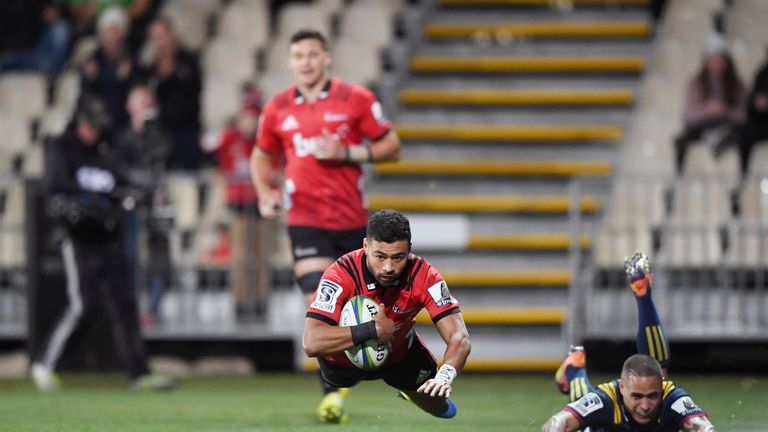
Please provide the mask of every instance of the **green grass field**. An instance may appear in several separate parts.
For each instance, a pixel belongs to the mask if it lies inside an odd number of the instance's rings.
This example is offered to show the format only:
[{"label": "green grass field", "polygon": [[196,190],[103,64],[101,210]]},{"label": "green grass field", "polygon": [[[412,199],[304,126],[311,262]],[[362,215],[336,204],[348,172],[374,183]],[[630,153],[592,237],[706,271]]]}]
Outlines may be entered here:
[{"label": "green grass field", "polygon": [[[458,416],[451,420],[435,419],[394,396],[395,391],[380,382],[365,382],[353,389],[348,400],[350,422],[345,425],[321,425],[315,420],[314,412],[319,396],[319,386],[314,375],[259,375],[250,377],[193,378],[184,381],[176,391],[164,393],[134,392],[126,390],[124,376],[64,376],[65,389],[58,394],[38,394],[28,380],[0,380],[0,431],[165,431],[322,431],[339,429],[345,431],[477,431],[537,431],[549,415],[560,409],[567,400],[556,391],[550,375],[465,375],[456,380],[454,394],[459,410]],[[700,406],[707,410],[719,431],[768,431],[768,377],[727,376],[707,377],[684,375],[674,381],[688,390]],[[608,376],[594,376],[594,384],[600,379],[607,380]]]}]

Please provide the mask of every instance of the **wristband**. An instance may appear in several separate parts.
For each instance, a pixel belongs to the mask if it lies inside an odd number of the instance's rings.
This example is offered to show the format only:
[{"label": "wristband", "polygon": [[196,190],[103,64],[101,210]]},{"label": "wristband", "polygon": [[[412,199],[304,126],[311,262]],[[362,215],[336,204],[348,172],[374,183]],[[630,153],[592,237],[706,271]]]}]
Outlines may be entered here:
[{"label": "wristband", "polygon": [[452,366],[448,364],[443,364],[437,373],[434,379],[438,380],[450,385],[453,381],[457,375],[456,369]]},{"label": "wristband", "polygon": [[352,341],[354,345],[358,345],[372,339],[376,339],[377,337],[376,325],[374,321],[368,321],[368,322],[349,327],[351,330]]},{"label": "wristband", "polygon": [[363,145],[347,146],[346,149],[346,160],[349,162],[364,163],[373,161],[372,154],[369,147]]}]

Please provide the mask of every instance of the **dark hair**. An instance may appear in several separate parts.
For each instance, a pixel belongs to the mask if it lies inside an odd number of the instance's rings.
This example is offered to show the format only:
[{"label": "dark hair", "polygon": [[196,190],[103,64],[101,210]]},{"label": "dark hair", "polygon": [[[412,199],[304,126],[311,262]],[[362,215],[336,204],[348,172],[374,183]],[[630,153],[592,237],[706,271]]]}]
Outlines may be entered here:
[{"label": "dark hair", "polygon": [[[743,90],[743,85],[737,74],[735,65],[733,59],[729,53],[725,52],[718,52],[717,54],[722,56],[725,60],[726,66],[724,73],[721,79],[721,83],[723,90],[723,97],[725,102],[729,107],[733,107],[738,104],[739,99],[739,95]],[[713,91],[712,86],[712,78],[706,65],[706,61],[696,78],[697,85],[699,86],[705,99],[707,99],[711,96]]]},{"label": "dark hair", "polygon": [[98,96],[92,93],[84,92],[77,101],[74,116],[75,121],[84,121],[103,131],[108,130],[112,125],[112,119],[102,99]]},{"label": "dark hair", "polygon": [[327,40],[322,33],[316,30],[310,29],[302,29],[293,34],[290,40],[290,44],[291,44],[307,39],[314,39],[319,41],[323,50],[325,51],[329,51],[328,44]]},{"label": "dark hair", "polygon": [[624,381],[632,375],[639,377],[657,377],[660,383],[663,379],[662,377],[663,373],[660,363],[653,358],[645,354],[636,354],[629,357],[624,363],[622,369],[621,376]]},{"label": "dark hair", "polygon": [[366,236],[369,241],[374,240],[389,243],[393,243],[397,241],[404,240],[411,242],[411,232],[408,219],[399,212],[391,209],[384,209],[377,212],[370,216],[367,227]]}]

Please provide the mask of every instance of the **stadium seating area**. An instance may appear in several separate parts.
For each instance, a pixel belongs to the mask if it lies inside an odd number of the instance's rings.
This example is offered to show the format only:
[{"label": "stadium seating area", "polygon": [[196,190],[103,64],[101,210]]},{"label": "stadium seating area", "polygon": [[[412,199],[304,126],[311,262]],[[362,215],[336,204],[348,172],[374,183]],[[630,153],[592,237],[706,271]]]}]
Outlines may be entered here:
[{"label": "stadium seating area", "polygon": [[[737,152],[728,151],[716,159],[706,146],[692,146],[681,175],[675,175],[673,140],[681,128],[686,84],[700,64],[706,34],[715,30],[713,16],[722,13],[725,36],[744,81],[748,84],[763,61],[768,35],[761,27],[768,17],[768,5],[762,0],[669,0],[663,20],[653,23],[645,10],[648,2],[633,0],[580,1],[424,0],[321,0],[287,3],[272,11],[269,0],[164,0],[159,12],[173,21],[185,46],[199,52],[204,76],[201,119],[207,139],[219,131],[236,112],[243,84],[256,84],[267,98],[291,82],[285,64],[289,36],[299,28],[313,27],[330,36],[334,75],[377,90],[403,141],[404,161],[372,167],[368,173],[369,206],[373,210],[392,207],[408,213],[414,227],[416,250],[439,268],[461,302],[474,344],[472,368],[479,370],[551,370],[559,364],[566,341],[588,336],[627,336],[634,333],[633,322],[620,319],[632,309],[631,297],[613,288],[622,285],[622,257],[642,248],[657,257],[660,290],[673,300],[660,306],[663,315],[692,294],[673,288],[702,286],[737,296],[735,301],[767,300],[747,287],[766,286],[764,270],[768,264],[768,183],[763,177],[768,166],[768,144],[755,148],[746,179],[740,180]],[[26,263],[23,179],[40,177],[43,170],[42,140],[63,132],[79,94],[78,64],[97,46],[93,36],[78,40],[65,71],[52,81],[35,71],[0,74],[0,191],[0,333],[24,320],[24,291],[10,274],[22,272]],[[232,316],[226,293],[205,292],[191,300],[210,304],[185,310],[186,296],[227,280],[202,279],[200,270],[223,268],[209,257],[219,240],[217,228],[229,223],[221,177],[209,170],[196,173],[174,173],[166,179],[177,216],[170,245],[181,289],[170,292],[167,312],[194,331],[196,323],[233,332]],[[745,314],[734,305],[708,307],[696,320],[668,320],[672,337],[719,333],[726,338],[750,325],[754,336],[768,324],[761,307]],[[285,237],[271,263],[277,269],[291,268]],[[428,343],[439,343],[438,336],[423,325]]]}]

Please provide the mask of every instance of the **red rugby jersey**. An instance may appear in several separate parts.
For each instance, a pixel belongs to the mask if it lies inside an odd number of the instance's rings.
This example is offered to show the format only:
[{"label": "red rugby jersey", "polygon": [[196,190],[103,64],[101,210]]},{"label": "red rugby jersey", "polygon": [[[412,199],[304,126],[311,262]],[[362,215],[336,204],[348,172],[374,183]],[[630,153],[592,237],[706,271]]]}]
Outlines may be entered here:
[{"label": "red rugby jersey", "polygon": [[[396,323],[403,325],[395,334],[391,350],[384,366],[397,362],[403,359],[408,351],[410,333],[415,322],[414,318],[425,307],[434,323],[447,316],[460,311],[458,302],[450,293],[444,279],[437,270],[421,257],[411,254],[402,275],[393,287],[381,287],[367,268],[365,250],[361,248],[341,257],[325,271],[306,316],[333,325],[338,325],[343,306],[354,295],[364,295],[384,304],[386,315]],[[329,362],[348,367],[355,367],[348,359],[343,351],[323,357]]]},{"label": "red rugby jersey", "polygon": [[306,226],[337,230],[347,230],[365,226],[367,222],[367,212],[362,189],[362,171],[359,164],[333,161],[322,161],[315,158],[316,145],[325,128],[347,146],[363,145],[363,139],[375,141],[385,136],[391,128],[391,123],[383,114],[380,104],[369,90],[338,79],[331,79],[315,103],[308,103],[294,85],[271,98],[262,111],[257,144],[264,150],[276,156],[284,154],[286,158],[284,196],[284,205],[287,210],[288,226]]},{"label": "red rugby jersey", "polygon": [[250,176],[250,168],[249,159],[255,145],[255,140],[250,140],[241,134],[235,126],[228,126],[221,133],[215,148],[211,149],[218,157],[221,171],[226,175],[227,185],[227,204],[255,204],[257,200],[257,195]]}]

